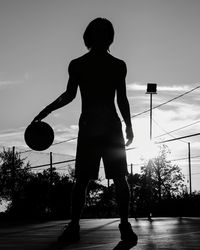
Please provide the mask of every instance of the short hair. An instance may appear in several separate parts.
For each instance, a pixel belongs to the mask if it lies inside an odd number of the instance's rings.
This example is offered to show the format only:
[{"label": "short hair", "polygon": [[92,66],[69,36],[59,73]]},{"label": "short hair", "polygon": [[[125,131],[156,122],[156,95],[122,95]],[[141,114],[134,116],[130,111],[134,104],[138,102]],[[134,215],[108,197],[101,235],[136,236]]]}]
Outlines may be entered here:
[{"label": "short hair", "polygon": [[105,18],[97,18],[90,22],[85,31],[83,35],[83,37],[85,45],[88,49],[95,48],[104,48],[108,50],[109,50],[109,47],[112,43],[114,39],[114,30],[113,26],[111,22]]}]

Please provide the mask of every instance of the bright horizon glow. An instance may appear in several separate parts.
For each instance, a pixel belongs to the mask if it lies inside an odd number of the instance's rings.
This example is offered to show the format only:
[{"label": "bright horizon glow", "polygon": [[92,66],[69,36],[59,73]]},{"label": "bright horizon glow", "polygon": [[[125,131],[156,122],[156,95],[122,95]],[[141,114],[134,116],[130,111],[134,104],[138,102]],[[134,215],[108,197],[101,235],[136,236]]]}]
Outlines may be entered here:
[{"label": "bright horizon glow", "polygon": [[127,150],[127,155],[128,161],[129,163],[133,163],[136,162],[136,154],[137,156],[137,161],[142,162],[148,162],[149,160],[154,158],[158,156],[159,152],[159,146],[152,141],[151,142],[148,138],[147,140],[142,140],[136,145],[133,146],[133,149]]},{"label": "bright horizon glow", "polygon": [[[134,133],[134,137],[133,142],[130,146],[130,148],[135,148],[131,150],[127,150],[127,154],[128,164],[135,163],[140,163],[143,161],[147,161],[150,159],[155,158],[158,154],[159,150],[158,145],[154,144],[154,140],[150,140],[149,117],[149,115],[146,115],[146,116],[132,120],[133,129]],[[157,131],[154,131],[154,125],[153,127],[153,134],[154,136],[154,132],[157,133]]]},{"label": "bright horizon glow", "polygon": [[144,141],[139,144],[138,145],[138,149],[141,155],[142,159],[146,160],[144,161],[152,159],[158,156],[159,152],[159,146],[152,141],[148,140]]}]

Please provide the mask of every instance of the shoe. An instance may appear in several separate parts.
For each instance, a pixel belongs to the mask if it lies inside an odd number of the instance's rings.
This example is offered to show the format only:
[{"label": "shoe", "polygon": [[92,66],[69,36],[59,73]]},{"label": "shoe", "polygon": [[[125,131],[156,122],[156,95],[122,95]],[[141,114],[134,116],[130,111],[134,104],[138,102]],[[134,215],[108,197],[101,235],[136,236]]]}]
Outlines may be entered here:
[{"label": "shoe", "polygon": [[133,247],[134,246],[137,245],[138,238],[136,234],[133,231],[130,223],[128,222],[129,223],[119,224],[119,228],[121,235],[121,240],[128,243],[131,243]]},{"label": "shoe", "polygon": [[80,239],[80,227],[79,225],[75,225],[71,223],[70,223],[64,227],[63,230],[62,234],[58,237],[58,241],[59,243],[70,244],[78,242]]}]

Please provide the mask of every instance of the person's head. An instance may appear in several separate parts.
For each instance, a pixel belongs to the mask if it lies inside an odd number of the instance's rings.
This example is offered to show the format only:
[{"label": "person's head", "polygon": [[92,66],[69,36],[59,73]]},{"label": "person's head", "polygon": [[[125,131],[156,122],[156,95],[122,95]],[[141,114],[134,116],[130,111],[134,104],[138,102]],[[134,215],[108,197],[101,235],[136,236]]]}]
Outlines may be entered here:
[{"label": "person's head", "polygon": [[86,46],[89,50],[94,49],[100,49],[109,50],[109,47],[112,43],[114,39],[114,29],[112,23],[108,20],[104,18],[97,18],[90,22],[85,31],[83,36],[84,42]]}]

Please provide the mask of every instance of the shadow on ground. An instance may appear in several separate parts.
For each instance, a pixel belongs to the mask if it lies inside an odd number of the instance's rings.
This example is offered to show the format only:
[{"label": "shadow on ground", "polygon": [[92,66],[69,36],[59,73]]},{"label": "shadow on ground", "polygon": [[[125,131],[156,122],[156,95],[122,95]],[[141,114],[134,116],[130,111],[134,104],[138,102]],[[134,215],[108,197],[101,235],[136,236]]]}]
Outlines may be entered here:
[{"label": "shadow on ground", "polygon": [[128,250],[134,247],[135,245],[135,244],[122,241],[121,241],[112,249],[115,250]]}]

